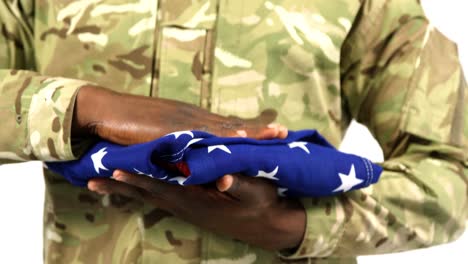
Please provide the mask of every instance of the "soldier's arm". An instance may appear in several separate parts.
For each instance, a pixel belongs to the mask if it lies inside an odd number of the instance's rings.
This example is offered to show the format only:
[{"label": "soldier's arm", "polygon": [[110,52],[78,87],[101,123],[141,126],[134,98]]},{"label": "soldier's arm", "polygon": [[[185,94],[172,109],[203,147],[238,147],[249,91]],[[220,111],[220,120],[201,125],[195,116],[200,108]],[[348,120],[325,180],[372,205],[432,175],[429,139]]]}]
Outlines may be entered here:
[{"label": "soldier's arm", "polygon": [[246,120],[234,117],[226,117],[214,114],[195,106],[176,101],[117,93],[81,80],[44,76],[35,72],[34,36],[33,27],[34,15],[33,2],[25,0],[16,1],[8,0],[0,2],[0,119],[1,123],[0,140],[0,163],[30,160],[41,160],[46,161],[75,159],[89,144],[95,136],[120,144],[134,144],[148,141],[178,130],[202,129],[221,136],[246,135],[258,138],[285,137],[288,131],[282,126],[266,127],[276,118],[275,111],[265,111],[257,118]]},{"label": "soldier's arm", "polygon": [[336,197],[321,199],[303,199],[307,212],[307,228],[304,240],[297,250],[291,254],[289,258],[316,257],[342,257],[403,251],[431,246],[452,241],[463,233],[468,213],[468,162],[467,158],[468,124],[468,91],[459,61],[455,44],[448,40],[429,23],[417,1],[401,0],[397,1],[366,1],[342,50],[342,94],[350,115],[367,126],[381,145],[385,155],[384,171],[379,182],[371,187]]},{"label": "soldier's arm", "polygon": [[0,163],[29,160],[66,160],[75,158],[72,149],[72,143],[70,138],[71,130],[71,122],[75,98],[80,87],[84,86],[87,82],[62,78],[54,78],[40,75],[35,70],[35,59],[33,45],[33,36],[34,6],[33,1],[22,0],[18,1],[7,0],[0,2],[0,120],[1,124],[0,141]]}]

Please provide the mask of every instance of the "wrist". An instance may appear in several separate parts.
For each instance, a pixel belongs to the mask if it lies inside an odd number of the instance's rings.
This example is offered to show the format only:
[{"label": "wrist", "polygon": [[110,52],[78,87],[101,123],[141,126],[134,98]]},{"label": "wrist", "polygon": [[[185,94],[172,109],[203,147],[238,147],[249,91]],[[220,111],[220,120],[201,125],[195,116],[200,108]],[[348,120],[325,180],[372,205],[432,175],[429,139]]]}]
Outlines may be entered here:
[{"label": "wrist", "polygon": [[277,241],[275,246],[272,247],[273,250],[278,251],[287,251],[295,249],[299,247],[304,237],[306,226],[306,213],[304,208],[300,202],[296,200],[292,199],[284,199],[282,208],[276,212],[274,216],[270,217],[271,221],[270,222],[273,226],[275,231],[277,232],[273,232],[275,237],[272,241]]},{"label": "wrist", "polygon": [[85,86],[80,88],[77,95],[75,105],[72,124],[72,134],[76,137],[85,137],[98,135],[97,126],[106,120],[106,113],[112,108],[111,104],[117,94],[110,90],[101,87],[93,86]]}]

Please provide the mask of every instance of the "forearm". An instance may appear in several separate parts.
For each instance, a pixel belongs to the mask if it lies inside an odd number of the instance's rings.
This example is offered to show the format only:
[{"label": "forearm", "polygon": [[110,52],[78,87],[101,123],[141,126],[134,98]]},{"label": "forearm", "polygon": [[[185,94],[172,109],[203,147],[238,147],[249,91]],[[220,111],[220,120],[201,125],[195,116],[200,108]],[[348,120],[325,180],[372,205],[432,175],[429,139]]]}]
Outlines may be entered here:
[{"label": "forearm", "polygon": [[179,102],[158,98],[146,97],[120,93],[100,87],[92,86],[88,86],[82,88],[78,94],[75,109],[73,121],[73,134],[77,136],[87,136],[96,135],[107,140],[124,144],[132,144],[150,141],[167,133],[182,129],[205,129],[202,127],[193,127],[189,125],[196,115],[212,116],[213,121],[219,117],[195,106]]},{"label": "forearm", "polygon": [[227,117],[215,114],[194,105],[172,100],[118,93],[111,90],[95,86],[87,86],[80,89],[77,96],[72,128],[74,137],[81,137],[98,136],[103,139],[116,143],[126,145],[141,143],[150,141],[175,131],[190,130],[198,130],[207,131],[220,136],[237,136],[240,129],[250,137],[261,138],[277,137],[281,133],[287,133],[286,129],[281,132],[274,129],[267,129],[267,125],[276,118],[276,111],[264,111],[259,117],[247,120],[234,117]]}]

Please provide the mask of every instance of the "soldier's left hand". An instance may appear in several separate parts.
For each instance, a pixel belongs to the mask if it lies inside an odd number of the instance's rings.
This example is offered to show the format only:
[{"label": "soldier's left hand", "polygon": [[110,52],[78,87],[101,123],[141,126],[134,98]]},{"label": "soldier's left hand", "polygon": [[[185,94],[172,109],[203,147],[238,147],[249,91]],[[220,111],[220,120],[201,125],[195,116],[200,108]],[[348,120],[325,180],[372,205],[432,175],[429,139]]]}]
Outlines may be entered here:
[{"label": "soldier's left hand", "polygon": [[304,209],[298,201],[278,196],[276,186],[264,179],[253,178],[239,175],[227,175],[218,180],[216,186],[182,186],[174,185],[142,175],[137,175],[118,170],[114,172],[113,179],[93,179],[87,184],[90,190],[103,194],[114,193],[141,200],[165,210],[186,221],[216,233],[225,235],[268,250],[280,250],[298,247],[302,240],[305,229],[306,218]]}]

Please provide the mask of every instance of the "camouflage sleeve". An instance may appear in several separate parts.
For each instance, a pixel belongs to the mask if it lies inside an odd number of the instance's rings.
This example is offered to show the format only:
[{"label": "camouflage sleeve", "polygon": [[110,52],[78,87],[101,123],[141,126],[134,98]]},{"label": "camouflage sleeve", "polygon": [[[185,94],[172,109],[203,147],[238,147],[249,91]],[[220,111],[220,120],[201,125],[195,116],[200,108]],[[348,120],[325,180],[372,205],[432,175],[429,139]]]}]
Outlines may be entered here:
[{"label": "camouflage sleeve", "polygon": [[85,84],[84,82],[62,78],[53,78],[42,76],[35,72],[32,23],[33,11],[33,1],[7,1],[0,1],[0,119],[2,126],[0,134],[0,163],[30,160],[66,160],[75,158],[72,151],[70,138],[74,99],[79,88]]},{"label": "camouflage sleeve", "polygon": [[349,114],[368,127],[380,144],[384,152],[385,160],[382,165],[385,169],[378,184],[340,196],[321,199],[303,199],[307,212],[307,225],[305,238],[297,250],[288,258],[317,257],[343,257],[396,252],[426,247],[452,241],[463,233],[468,214],[468,161],[467,157],[468,123],[468,94],[467,87],[458,58],[456,45],[447,39],[428,22],[417,0],[395,0],[391,1],[365,1],[342,50],[342,95]]}]

